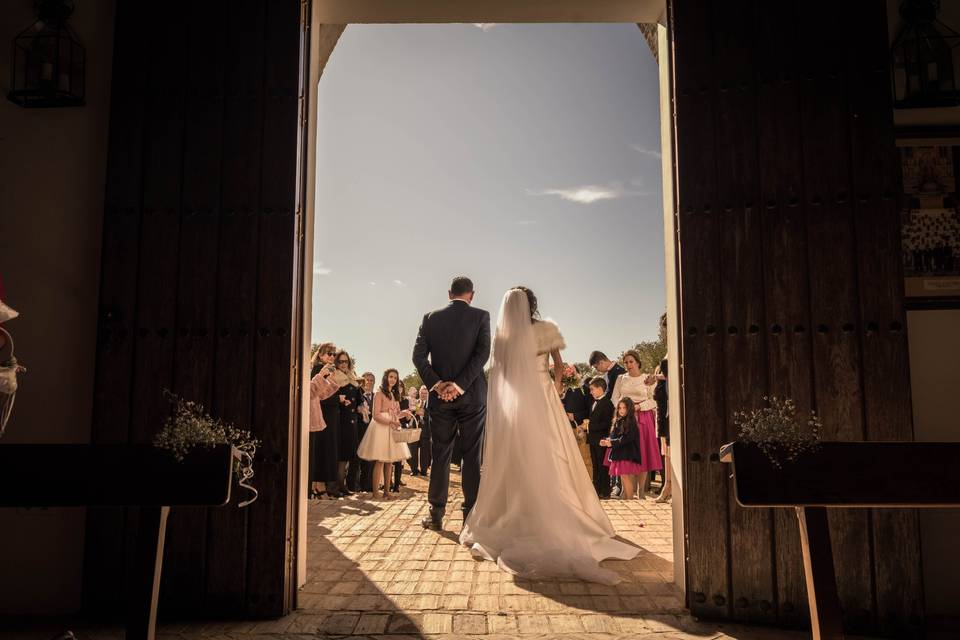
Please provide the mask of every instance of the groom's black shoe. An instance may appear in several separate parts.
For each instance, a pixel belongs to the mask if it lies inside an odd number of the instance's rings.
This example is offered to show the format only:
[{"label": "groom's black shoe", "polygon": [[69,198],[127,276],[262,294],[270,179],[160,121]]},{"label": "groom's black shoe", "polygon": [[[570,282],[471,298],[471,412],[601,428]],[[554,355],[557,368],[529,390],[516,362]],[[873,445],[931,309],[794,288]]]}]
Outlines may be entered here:
[{"label": "groom's black shoe", "polygon": [[443,510],[436,510],[431,507],[429,516],[422,519],[422,524],[423,528],[437,531],[442,530],[442,522],[444,513]]}]

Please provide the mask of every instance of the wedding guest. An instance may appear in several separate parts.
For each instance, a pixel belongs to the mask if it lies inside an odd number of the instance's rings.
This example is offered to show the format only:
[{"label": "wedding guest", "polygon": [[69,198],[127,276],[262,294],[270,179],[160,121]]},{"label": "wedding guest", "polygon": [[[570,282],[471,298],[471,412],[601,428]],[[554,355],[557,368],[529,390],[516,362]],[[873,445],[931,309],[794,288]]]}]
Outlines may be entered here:
[{"label": "wedding guest", "polygon": [[421,429],[419,465],[419,474],[422,476],[427,476],[432,462],[432,458],[430,422],[430,416],[427,407],[429,399],[429,391],[426,385],[422,385],[419,390],[419,394],[418,415],[420,419]]},{"label": "wedding guest", "polygon": [[[592,461],[589,445],[585,438],[586,426],[580,427],[589,416],[592,400],[580,386],[563,388],[561,400],[568,419],[575,431],[578,446],[589,476],[593,478]],[[576,370],[565,363],[563,367],[564,371],[571,369],[575,372]]]},{"label": "wedding guest", "polygon": [[614,414],[614,408],[612,402],[605,397],[606,391],[606,384],[602,378],[595,378],[589,382],[589,388],[593,401],[589,417],[586,422],[588,427],[587,440],[590,450],[593,485],[600,499],[609,499],[611,492],[611,485],[607,467],[604,464],[604,456],[606,451],[601,442],[610,435]]},{"label": "wedding guest", "polygon": [[[362,440],[372,420],[373,396],[376,380],[374,374],[370,372],[364,372],[361,377],[362,393],[358,414],[358,427],[357,431],[358,441]],[[356,454],[356,449],[354,449],[354,456],[348,467],[347,480],[347,485],[350,490],[355,492],[359,491],[370,492],[371,464],[359,458]]]},{"label": "wedding guest", "polygon": [[[588,362],[594,369],[602,375],[602,378],[606,384],[606,398],[611,399],[615,382],[625,371],[619,364],[610,360],[605,353],[595,350],[590,355]],[[611,480],[614,485],[612,489],[613,494],[619,496],[622,490],[619,477],[613,477]]]},{"label": "wedding guest", "polygon": [[[413,416],[409,423],[409,427],[414,428],[422,428],[422,418],[423,412],[420,406],[420,395],[419,388],[415,386],[411,386],[407,393],[408,408],[411,412]],[[411,451],[411,457],[408,461],[411,476],[416,476],[420,475],[420,456],[424,453],[419,440],[408,444]]]},{"label": "wedding guest", "polygon": [[631,399],[636,412],[636,420],[638,427],[639,448],[642,456],[642,472],[638,489],[640,499],[645,498],[646,484],[649,472],[661,469],[662,465],[656,429],[656,414],[657,404],[653,397],[654,384],[642,371],[642,361],[638,351],[630,350],[623,355],[623,361],[627,371],[617,378],[611,400],[616,404],[623,398]]},{"label": "wedding guest", "polygon": [[336,370],[332,377],[339,386],[338,394],[340,405],[339,436],[338,440],[337,489],[343,495],[352,495],[352,491],[347,487],[347,470],[349,462],[354,458],[358,443],[358,424],[360,417],[358,409],[362,401],[363,393],[360,382],[353,369],[353,362],[347,351],[341,350],[336,355],[335,363]]},{"label": "wedding guest", "polygon": [[585,384],[583,388],[579,387],[571,388],[566,389],[562,396],[562,403],[572,426],[579,426],[590,414],[592,401],[589,391],[589,384]]},{"label": "wedding guest", "polygon": [[400,428],[400,421],[403,416],[400,407],[401,394],[399,372],[395,369],[388,369],[383,375],[380,386],[374,397],[372,422],[358,448],[358,456],[373,463],[372,472],[371,491],[373,499],[388,499],[391,470],[395,463],[410,458],[409,449],[405,443],[394,442],[391,430]]},{"label": "wedding guest", "polygon": [[[340,403],[339,394],[333,394],[320,402],[323,419],[327,426],[323,431],[318,432],[316,439],[316,461],[315,480],[323,483],[324,489],[319,491],[319,498],[324,499],[334,499],[342,497],[338,489],[338,455],[340,412]],[[330,365],[333,373],[337,349],[333,343],[323,343],[318,349],[318,362],[314,369],[319,372],[319,367]]]},{"label": "wedding guest", "polygon": [[634,497],[635,488],[640,487],[640,475],[647,475],[642,466],[643,459],[639,445],[640,433],[636,419],[637,414],[632,400],[627,396],[617,402],[616,417],[610,436],[601,441],[602,446],[610,447],[606,456],[605,464],[609,467],[610,475],[620,477],[623,484],[623,499],[630,499]]},{"label": "wedding guest", "polygon": [[[661,503],[669,501],[672,493],[672,485],[669,442],[670,437],[669,426],[669,405],[667,376],[668,372],[668,362],[667,355],[664,355],[653,375],[655,381],[654,398],[657,404],[657,433],[660,439],[661,449],[663,460],[663,470],[664,482],[656,501]],[[667,318],[665,312],[660,319],[661,333],[665,335]]]},{"label": "wedding guest", "polygon": [[[413,417],[410,408],[410,399],[402,379],[399,383],[401,416],[400,425],[402,429],[410,429]],[[403,461],[399,461],[394,464],[393,471],[393,479],[390,485],[390,492],[399,493],[400,487],[405,485],[402,481]],[[411,447],[407,444],[408,449]],[[412,457],[408,456],[407,460]]]},{"label": "wedding guest", "polygon": [[322,401],[336,394],[340,387],[330,378],[334,371],[333,363],[324,364],[319,346],[311,357],[310,403],[309,416],[309,476],[311,484],[310,496],[320,498],[324,490],[324,483],[318,470],[318,466],[321,455],[320,433],[327,428],[321,405]]},{"label": "wedding guest", "polygon": [[626,371],[618,363],[611,361],[602,351],[593,351],[590,355],[589,364],[601,374],[603,379],[607,386],[606,398],[610,400],[613,392],[614,385],[619,376],[623,375]]}]

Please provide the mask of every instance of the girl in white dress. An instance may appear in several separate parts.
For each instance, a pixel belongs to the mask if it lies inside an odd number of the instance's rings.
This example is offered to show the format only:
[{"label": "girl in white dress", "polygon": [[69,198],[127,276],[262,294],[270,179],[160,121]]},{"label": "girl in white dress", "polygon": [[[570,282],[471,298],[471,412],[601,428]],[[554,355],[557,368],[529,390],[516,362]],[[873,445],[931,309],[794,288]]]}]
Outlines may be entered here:
[{"label": "girl in white dress", "polygon": [[[477,557],[497,562],[504,571],[531,579],[570,577],[609,584],[619,582],[619,574],[598,565],[604,559],[632,559],[640,549],[615,539],[615,533],[591,482],[558,393],[562,377],[561,349],[566,345],[555,323],[537,320],[536,299],[528,289],[518,286],[505,294],[493,346],[480,486],[477,501],[465,521],[460,540]],[[549,369],[551,355],[557,382],[551,379]]]},{"label": "girl in white dress", "polygon": [[411,457],[407,443],[393,441],[392,431],[400,428],[400,418],[412,418],[410,411],[401,411],[399,402],[401,398],[399,372],[394,369],[389,369],[384,373],[381,385],[374,396],[372,420],[357,450],[358,458],[373,462],[372,475],[372,498],[388,499],[388,491],[379,492],[382,484],[386,490],[391,476],[391,469],[394,463]]},{"label": "girl in white dress", "polygon": [[644,500],[649,472],[662,469],[662,464],[656,428],[656,414],[657,404],[653,397],[656,381],[642,372],[642,361],[638,351],[630,350],[623,355],[623,363],[628,372],[617,377],[611,399],[615,407],[623,397],[631,397],[635,406],[640,438],[639,445],[642,460],[640,466],[641,472],[637,480],[637,498]]}]

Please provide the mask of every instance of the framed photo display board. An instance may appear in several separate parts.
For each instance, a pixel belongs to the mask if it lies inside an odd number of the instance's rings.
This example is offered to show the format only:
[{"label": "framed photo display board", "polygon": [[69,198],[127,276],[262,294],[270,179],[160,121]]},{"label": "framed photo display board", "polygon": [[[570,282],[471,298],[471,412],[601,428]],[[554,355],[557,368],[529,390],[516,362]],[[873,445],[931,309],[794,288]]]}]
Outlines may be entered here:
[{"label": "framed photo display board", "polygon": [[960,307],[960,127],[948,132],[941,130],[903,130],[898,132],[897,143],[902,172],[903,196],[901,211],[901,231],[906,301],[909,306],[939,306]]}]

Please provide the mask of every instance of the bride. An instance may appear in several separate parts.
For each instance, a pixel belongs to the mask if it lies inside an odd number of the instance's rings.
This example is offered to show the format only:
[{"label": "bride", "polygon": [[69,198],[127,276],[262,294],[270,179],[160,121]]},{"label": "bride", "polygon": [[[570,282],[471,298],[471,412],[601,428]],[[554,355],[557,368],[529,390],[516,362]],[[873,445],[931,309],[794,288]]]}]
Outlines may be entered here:
[{"label": "bride", "polygon": [[639,553],[639,548],[614,539],[614,530],[594,491],[556,387],[549,374],[549,357],[557,365],[561,364],[560,351],[566,345],[555,323],[539,320],[535,294],[525,287],[516,287],[505,293],[494,340],[480,486],[477,500],[465,523],[459,539],[474,556],[496,562],[503,570],[528,579],[571,577],[613,585],[620,579],[617,573],[598,565],[604,559],[631,559]]}]

